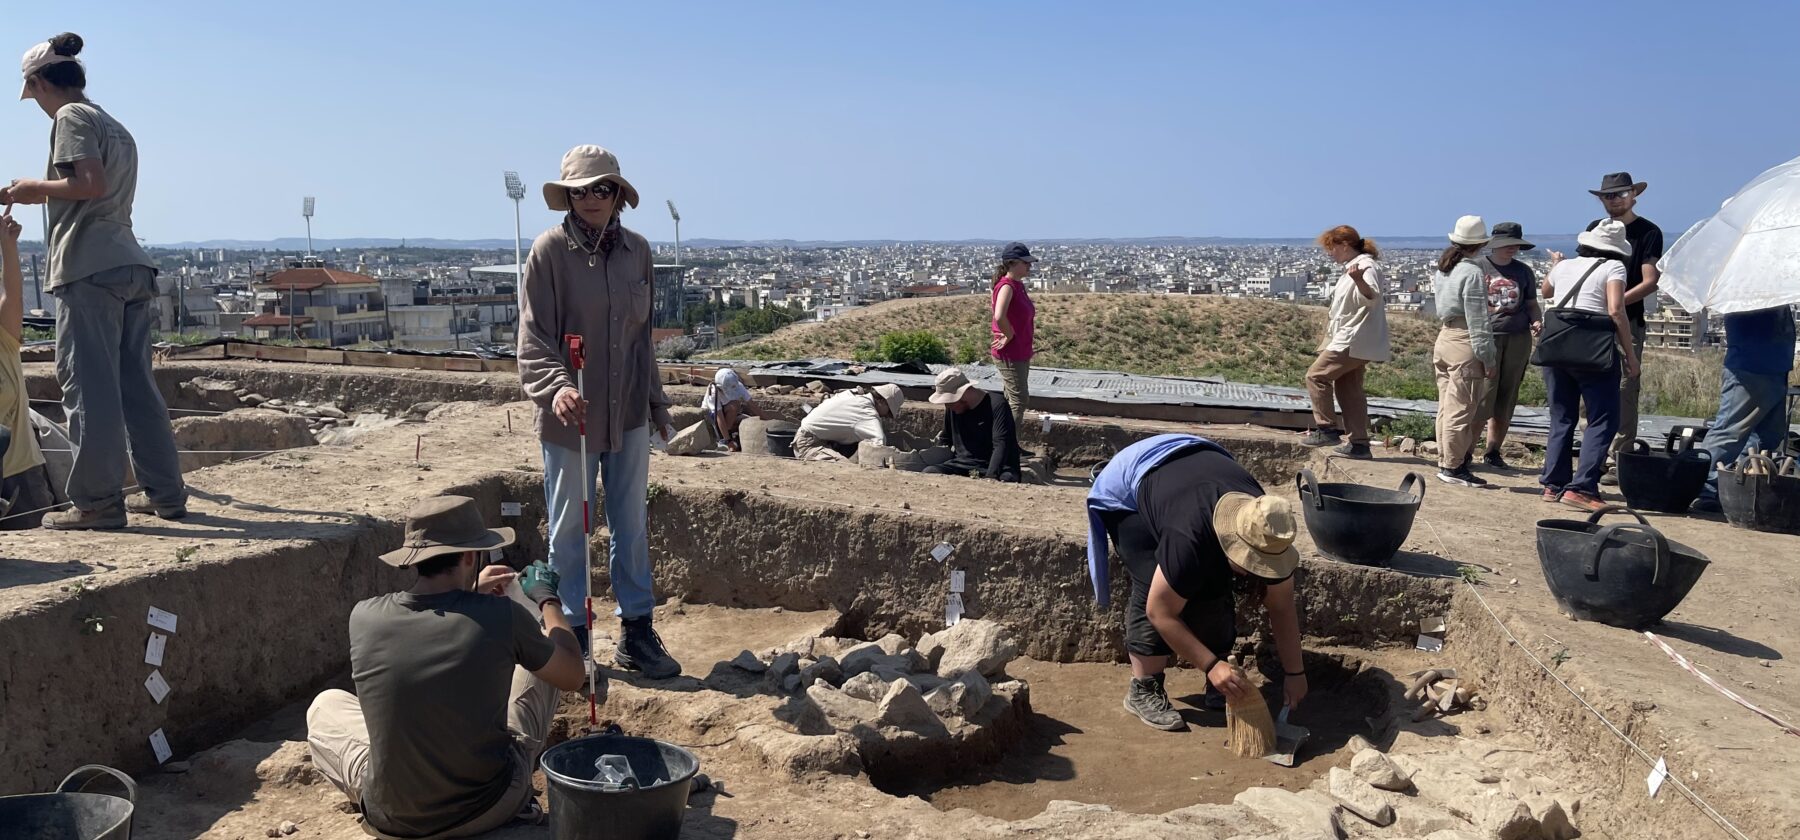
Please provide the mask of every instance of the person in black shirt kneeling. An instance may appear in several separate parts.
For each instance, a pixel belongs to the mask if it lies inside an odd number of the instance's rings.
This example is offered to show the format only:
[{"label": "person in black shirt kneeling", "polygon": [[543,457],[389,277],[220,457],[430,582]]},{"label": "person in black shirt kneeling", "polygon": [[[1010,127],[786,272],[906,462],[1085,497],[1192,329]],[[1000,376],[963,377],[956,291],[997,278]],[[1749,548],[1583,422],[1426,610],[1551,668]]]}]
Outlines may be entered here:
[{"label": "person in black shirt kneeling", "polygon": [[964,475],[975,474],[1002,482],[1015,483],[1020,480],[1020,452],[1014,420],[1009,404],[1001,394],[987,392],[971,383],[961,370],[951,367],[938,374],[933,395],[929,398],[932,403],[945,406],[944,424],[937,443],[955,449],[952,459],[940,465],[926,468],[927,473]]}]

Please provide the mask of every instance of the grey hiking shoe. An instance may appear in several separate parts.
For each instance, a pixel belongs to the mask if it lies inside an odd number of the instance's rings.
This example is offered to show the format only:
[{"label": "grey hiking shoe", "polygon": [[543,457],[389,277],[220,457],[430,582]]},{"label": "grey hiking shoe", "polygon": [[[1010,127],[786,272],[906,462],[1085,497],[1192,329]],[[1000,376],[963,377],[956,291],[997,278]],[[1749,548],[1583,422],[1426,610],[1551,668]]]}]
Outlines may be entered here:
[{"label": "grey hiking shoe", "polygon": [[1303,445],[1317,447],[1337,444],[1341,441],[1343,433],[1339,430],[1330,428],[1316,428],[1301,440]]},{"label": "grey hiking shoe", "polygon": [[178,520],[187,516],[188,512],[185,503],[172,507],[159,506],[152,502],[146,493],[140,492],[128,497],[125,502],[126,512],[147,515],[154,515],[165,520]]},{"label": "grey hiking shoe", "polygon": [[668,679],[681,673],[681,665],[667,653],[659,636],[652,627],[651,618],[647,616],[639,619],[623,619],[621,637],[615,646],[614,661],[622,669],[639,671],[652,679]]},{"label": "grey hiking shoe", "polygon": [[117,530],[127,526],[126,511],[122,505],[115,504],[107,509],[92,511],[85,511],[74,507],[45,515],[40,527],[53,530]]},{"label": "grey hiking shoe", "polygon": [[1369,443],[1346,443],[1333,448],[1333,452],[1341,456],[1357,460],[1372,460],[1372,453]]},{"label": "grey hiking shoe", "polygon": [[1165,674],[1140,678],[1133,678],[1123,704],[1125,709],[1135,715],[1146,725],[1165,731],[1179,731],[1187,729],[1187,724],[1180,714],[1170,703],[1164,687]]}]

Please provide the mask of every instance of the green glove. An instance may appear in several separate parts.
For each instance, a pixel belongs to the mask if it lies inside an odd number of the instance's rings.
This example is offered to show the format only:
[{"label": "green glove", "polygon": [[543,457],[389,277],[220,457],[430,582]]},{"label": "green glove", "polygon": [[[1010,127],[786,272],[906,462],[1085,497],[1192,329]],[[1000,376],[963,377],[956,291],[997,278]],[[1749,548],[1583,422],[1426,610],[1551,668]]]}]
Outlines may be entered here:
[{"label": "green glove", "polygon": [[541,608],[546,602],[554,600],[559,601],[558,588],[560,581],[560,576],[543,561],[538,561],[530,564],[524,569],[519,578],[520,585],[525,595]]}]

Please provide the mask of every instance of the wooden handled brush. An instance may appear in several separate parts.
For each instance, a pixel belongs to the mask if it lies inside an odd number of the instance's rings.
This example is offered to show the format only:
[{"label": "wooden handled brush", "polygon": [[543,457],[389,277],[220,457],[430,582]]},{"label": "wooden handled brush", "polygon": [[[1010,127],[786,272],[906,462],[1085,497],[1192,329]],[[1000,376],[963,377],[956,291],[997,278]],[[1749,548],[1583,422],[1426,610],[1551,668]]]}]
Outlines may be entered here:
[{"label": "wooden handled brush", "polygon": [[[1260,758],[1274,752],[1277,744],[1275,725],[1269,709],[1260,692],[1254,689],[1242,701],[1227,698],[1226,721],[1229,749],[1236,755],[1243,758]],[[1233,664],[1233,669],[1242,677],[1244,673]]]}]

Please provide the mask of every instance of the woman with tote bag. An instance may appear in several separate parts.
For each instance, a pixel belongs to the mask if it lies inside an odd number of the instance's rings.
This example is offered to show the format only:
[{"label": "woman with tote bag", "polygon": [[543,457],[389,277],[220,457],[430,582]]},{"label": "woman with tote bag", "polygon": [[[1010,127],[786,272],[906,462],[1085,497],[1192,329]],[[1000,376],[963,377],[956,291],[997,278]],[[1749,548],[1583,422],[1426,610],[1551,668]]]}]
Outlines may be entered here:
[{"label": "woman with tote bag", "polygon": [[[1620,415],[1621,355],[1624,372],[1635,375],[1638,364],[1623,301],[1626,278],[1625,260],[1632,251],[1623,223],[1608,219],[1578,237],[1577,257],[1565,260],[1553,253],[1553,265],[1544,283],[1544,300],[1556,302],[1546,312],[1534,363],[1543,367],[1548,395],[1550,423],[1545,465],[1540,479],[1543,500],[1590,511],[1606,507],[1598,489],[1609,448],[1618,431]],[[1587,419],[1578,468],[1572,469],[1575,428],[1584,407]],[[1557,297],[1559,287],[1568,291]]]}]

